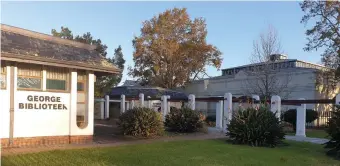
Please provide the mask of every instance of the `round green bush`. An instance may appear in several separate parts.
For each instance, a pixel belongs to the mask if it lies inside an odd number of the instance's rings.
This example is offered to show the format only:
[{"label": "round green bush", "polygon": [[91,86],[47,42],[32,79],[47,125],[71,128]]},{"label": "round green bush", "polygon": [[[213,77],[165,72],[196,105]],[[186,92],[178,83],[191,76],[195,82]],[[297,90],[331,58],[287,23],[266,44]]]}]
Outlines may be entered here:
[{"label": "round green bush", "polygon": [[119,117],[118,126],[123,135],[126,135],[140,137],[151,137],[161,135],[164,133],[164,128],[161,114],[151,109],[147,108],[135,108],[128,110],[125,112]]},{"label": "round green bush", "polygon": [[167,116],[166,114],[165,126],[169,131],[178,132],[193,132],[198,131],[198,130],[203,128],[204,121],[203,120],[203,116],[202,116],[196,111],[192,110],[189,108],[184,107],[184,108],[179,109],[175,108],[171,109],[169,114]]},{"label": "round green bush", "polygon": [[265,146],[274,147],[280,143],[281,143],[285,135],[283,130],[283,126],[279,120],[275,115],[275,114],[270,111],[264,107],[262,107],[257,110],[253,108],[249,108],[245,110],[240,110],[234,114],[230,122],[227,126],[227,132],[226,134],[233,143],[238,144],[245,144],[253,146]]},{"label": "round green bush", "polygon": [[329,119],[328,124],[328,128],[326,128],[326,132],[328,133],[328,136],[330,139],[326,144],[325,148],[328,149],[327,154],[328,155],[335,157],[338,159],[340,159],[340,107],[336,107],[335,111],[333,113],[332,118]]},{"label": "round green bush", "polygon": [[[296,109],[291,109],[283,113],[283,115],[282,119],[286,122],[291,123],[289,124],[293,125],[294,132],[296,129],[296,115],[297,117]],[[308,123],[312,122],[318,118],[318,112],[311,109],[306,109],[306,123]]]}]

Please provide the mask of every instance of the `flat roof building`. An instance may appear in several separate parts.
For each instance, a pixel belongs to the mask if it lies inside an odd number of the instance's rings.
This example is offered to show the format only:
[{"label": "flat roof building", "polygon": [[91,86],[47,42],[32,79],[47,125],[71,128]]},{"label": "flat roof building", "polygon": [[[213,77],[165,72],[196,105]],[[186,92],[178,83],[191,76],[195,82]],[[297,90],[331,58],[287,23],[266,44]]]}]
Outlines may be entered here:
[{"label": "flat roof building", "polygon": [[[247,95],[248,96],[257,95],[261,96],[263,94],[253,92],[263,92],[267,86],[272,95],[278,95],[285,99],[297,99],[301,98],[310,99],[330,99],[340,92],[340,82],[334,89],[326,88],[327,85],[319,81],[319,71],[329,70],[327,68],[321,65],[311,63],[295,59],[288,59],[287,55],[275,54],[271,56],[267,62],[250,64],[223,69],[221,75],[219,76],[194,81],[185,87],[184,91],[188,94],[194,94],[197,96],[222,96],[226,93],[232,93],[235,97]],[[319,112],[320,116],[332,109],[331,105],[323,104],[307,104],[307,109],[313,109]],[[204,111],[205,109],[215,114],[216,107],[216,103],[196,102],[196,109]],[[291,108],[295,108],[295,106],[290,106],[282,105],[282,112]],[[318,120],[322,118],[321,116],[315,123],[315,125],[324,125]],[[269,74],[265,75],[264,72],[266,69]],[[263,78],[268,75],[268,80]],[[263,83],[266,81],[270,83]],[[237,108],[235,105],[235,111]]]},{"label": "flat roof building", "polygon": [[94,84],[97,76],[107,75],[120,73],[120,70],[97,52],[95,46],[56,37],[16,27],[1,24],[1,86],[0,95],[1,101],[0,118],[1,116],[0,124],[1,128],[0,132],[1,144],[4,147],[13,147],[31,145],[49,144],[70,143],[79,143],[92,141],[92,137],[94,128],[93,112],[94,94]]}]

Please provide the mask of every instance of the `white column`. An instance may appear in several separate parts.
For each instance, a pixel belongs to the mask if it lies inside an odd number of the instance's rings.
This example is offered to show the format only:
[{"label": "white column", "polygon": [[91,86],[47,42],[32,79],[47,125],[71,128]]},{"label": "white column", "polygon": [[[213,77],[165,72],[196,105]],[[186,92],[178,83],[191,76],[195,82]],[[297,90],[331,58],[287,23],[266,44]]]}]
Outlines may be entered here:
[{"label": "white column", "polygon": [[[10,84],[11,80],[9,79],[11,79],[10,74],[11,76],[11,66],[7,65],[9,66],[6,66],[6,73],[7,71],[6,76],[6,89],[8,92],[9,95],[10,87],[11,87]],[[9,99],[11,97],[7,96],[5,96]],[[18,75],[14,75],[15,79],[17,76]],[[15,86],[18,84],[13,85]]]},{"label": "white column", "polygon": [[135,107],[135,103],[134,100],[131,100],[130,102],[130,106],[131,108],[129,109],[133,109]]},{"label": "white column", "polygon": [[139,96],[140,107],[144,107],[144,94],[142,93],[140,93]]},{"label": "white column", "polygon": [[224,101],[223,122],[223,130],[225,131],[227,130],[227,126],[230,122],[232,118],[232,94],[230,93],[226,93],[224,96]]},{"label": "white column", "polygon": [[221,129],[223,129],[223,117],[222,119],[223,115],[223,101],[220,101],[216,103],[216,128]]},{"label": "white column", "polygon": [[71,74],[70,95],[70,109],[68,110],[70,114],[69,113],[70,119],[69,123],[70,129],[70,135],[77,135],[78,126],[77,125],[77,73],[76,71],[72,71]]},{"label": "white column", "polygon": [[[297,108],[296,125],[296,136],[299,136],[306,137],[305,133],[306,117],[306,104],[300,104],[302,105]],[[300,98],[299,100],[305,100],[304,98]]]},{"label": "white column", "polygon": [[110,99],[109,95],[105,95],[105,114],[106,114],[105,118],[108,119],[110,117],[109,114],[110,100]]},{"label": "white column", "polygon": [[46,82],[47,76],[45,67],[43,68],[42,77],[42,87],[43,91],[46,91]]},{"label": "white column", "polygon": [[104,107],[104,101],[100,101],[100,105],[101,115],[101,119],[105,119],[104,114],[105,116]]},{"label": "white column", "polygon": [[166,114],[168,114],[170,112],[171,104],[169,100],[170,98],[169,94],[167,97],[167,102],[168,100],[167,105],[167,110]]},{"label": "white column", "polygon": [[[6,68],[6,73],[7,71],[6,78],[6,93],[4,96],[0,96],[1,101],[0,104],[0,121],[0,138],[11,138],[9,139],[16,137],[15,123],[17,122],[15,116],[15,111],[18,107],[16,99],[17,93],[16,95],[17,89],[17,68],[14,64],[9,65],[9,63]],[[12,110],[11,106],[12,108],[11,103],[12,97],[14,100],[14,105]],[[13,83],[13,87],[11,86],[12,81],[11,78],[12,73],[14,76]],[[1,103],[6,103],[5,106],[7,103],[7,107],[3,107]],[[12,96],[14,94],[13,98],[11,95],[12,87],[13,89],[14,87]],[[11,113],[13,117],[13,121],[11,123]],[[12,142],[13,144],[13,140],[9,140],[11,144]],[[13,71],[11,70],[13,67]]]},{"label": "white column", "polygon": [[129,110],[130,108],[130,102],[126,102],[126,110]]},{"label": "white column", "polygon": [[121,114],[125,112],[125,95],[122,94],[121,97],[120,108],[120,112]]},{"label": "white column", "polygon": [[149,107],[151,110],[152,106],[152,100],[149,99],[152,97],[148,96],[147,99],[148,97],[148,103],[147,101],[148,105],[148,109]]},{"label": "white column", "polygon": [[[17,134],[15,133],[17,132],[16,129],[15,124],[18,123],[23,123],[21,122],[16,121],[15,114],[16,114],[15,112],[18,108],[18,102],[15,100],[18,95],[17,93],[18,73],[18,68],[15,64],[14,69],[14,74],[13,72],[14,78],[13,82],[14,86],[13,84],[14,106],[14,110],[10,110],[9,118],[12,116],[10,115],[12,111],[14,111],[13,116],[14,114],[13,123],[13,137],[16,137]],[[11,93],[11,89],[9,87],[9,99],[11,98],[10,93]],[[11,83],[11,79],[9,79],[9,81],[7,82]],[[11,85],[7,86],[10,87],[11,87]],[[12,129],[10,128],[9,128],[10,130]],[[12,77],[8,77],[10,78]],[[76,124],[75,122],[74,124]]]},{"label": "white column", "polygon": [[165,117],[167,112],[168,106],[167,107],[168,103],[167,100],[167,96],[162,96],[161,99],[161,111],[163,115],[163,119],[165,122]]},{"label": "white column", "polygon": [[339,105],[340,107],[340,93],[338,94],[337,94],[336,98],[335,102],[336,100],[335,105]]},{"label": "white column", "polygon": [[194,94],[190,94],[188,97],[189,101],[189,108],[193,110],[195,110],[195,95]]},{"label": "white column", "polygon": [[277,96],[272,96],[271,99],[271,112],[275,113],[277,118],[280,119],[281,113],[281,100],[280,96],[275,95]]},{"label": "white column", "polygon": [[[252,95],[253,100],[258,101],[260,100],[260,97],[257,95]],[[258,109],[260,107],[260,103],[254,104],[253,102],[253,108]]]},{"label": "white column", "polygon": [[[6,104],[8,104],[6,111],[3,107],[0,110],[1,114],[0,115],[1,116],[0,119],[1,120],[0,125],[0,130],[1,128],[0,134],[0,138],[9,138],[10,130],[10,112],[12,111],[11,108],[10,104],[11,96],[11,66],[13,65],[7,65],[6,70],[7,71],[6,78],[6,96],[1,96],[0,98],[1,100],[0,105],[1,107],[2,103],[1,105],[2,102],[6,102]],[[14,75],[14,81],[13,79],[14,85],[13,84],[14,99],[15,99],[16,98],[17,84],[17,75],[16,68],[18,67],[14,67],[13,73]],[[14,100],[14,111],[16,110],[17,102]],[[13,131],[13,136],[15,136],[15,132]],[[14,123],[15,121],[15,115],[14,117]],[[13,125],[13,130],[14,130],[14,126]]]},{"label": "white column", "polygon": [[[86,127],[86,131],[83,132],[85,132],[84,135],[93,135],[94,127],[94,85],[95,77],[93,73],[88,73],[88,88],[87,93],[88,91],[87,98],[87,110],[85,116],[86,117],[88,122],[88,126]],[[76,86],[77,88],[77,84],[76,82]]]}]

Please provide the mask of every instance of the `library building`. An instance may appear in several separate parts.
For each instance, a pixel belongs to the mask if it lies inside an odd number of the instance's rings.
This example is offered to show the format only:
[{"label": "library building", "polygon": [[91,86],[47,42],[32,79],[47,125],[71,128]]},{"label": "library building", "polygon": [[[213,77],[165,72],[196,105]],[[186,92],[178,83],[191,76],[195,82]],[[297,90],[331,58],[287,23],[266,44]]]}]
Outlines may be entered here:
[{"label": "library building", "polygon": [[92,141],[93,137],[94,123],[94,84],[98,76],[117,74],[121,71],[97,52],[95,46],[56,37],[12,26],[1,24],[1,77],[0,81],[1,85],[0,96],[0,135],[2,147],[14,147],[33,146],[51,144],[86,143]]}]

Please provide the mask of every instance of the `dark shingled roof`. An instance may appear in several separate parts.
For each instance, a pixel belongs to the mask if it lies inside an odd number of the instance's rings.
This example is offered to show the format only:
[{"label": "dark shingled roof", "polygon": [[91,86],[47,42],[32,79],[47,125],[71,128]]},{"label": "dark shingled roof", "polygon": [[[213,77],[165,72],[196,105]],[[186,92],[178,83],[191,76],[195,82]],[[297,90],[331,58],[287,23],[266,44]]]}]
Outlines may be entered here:
[{"label": "dark shingled roof", "polygon": [[106,94],[110,96],[110,98],[120,98],[120,97],[123,93],[127,98],[138,97],[140,93],[143,93],[145,97],[145,98],[149,96],[152,98],[159,98],[163,95],[169,95],[170,97],[170,99],[187,99],[188,97],[185,93],[177,91],[166,89],[161,88],[157,87],[152,87],[134,86],[122,86],[118,87],[112,88],[110,92]]},{"label": "dark shingled roof", "polygon": [[8,26],[2,24],[1,39],[1,53],[5,56],[7,56],[3,54],[13,55],[12,56],[21,58],[25,57],[32,58],[42,58],[48,60],[56,60],[62,62],[71,62],[74,66],[81,65],[85,65],[89,67],[98,68],[102,68],[106,70],[119,71],[119,69],[107,61],[103,56],[99,55],[97,51],[94,50],[95,46],[90,45],[77,42],[65,39],[62,39],[48,35],[26,30],[24,29]]}]

